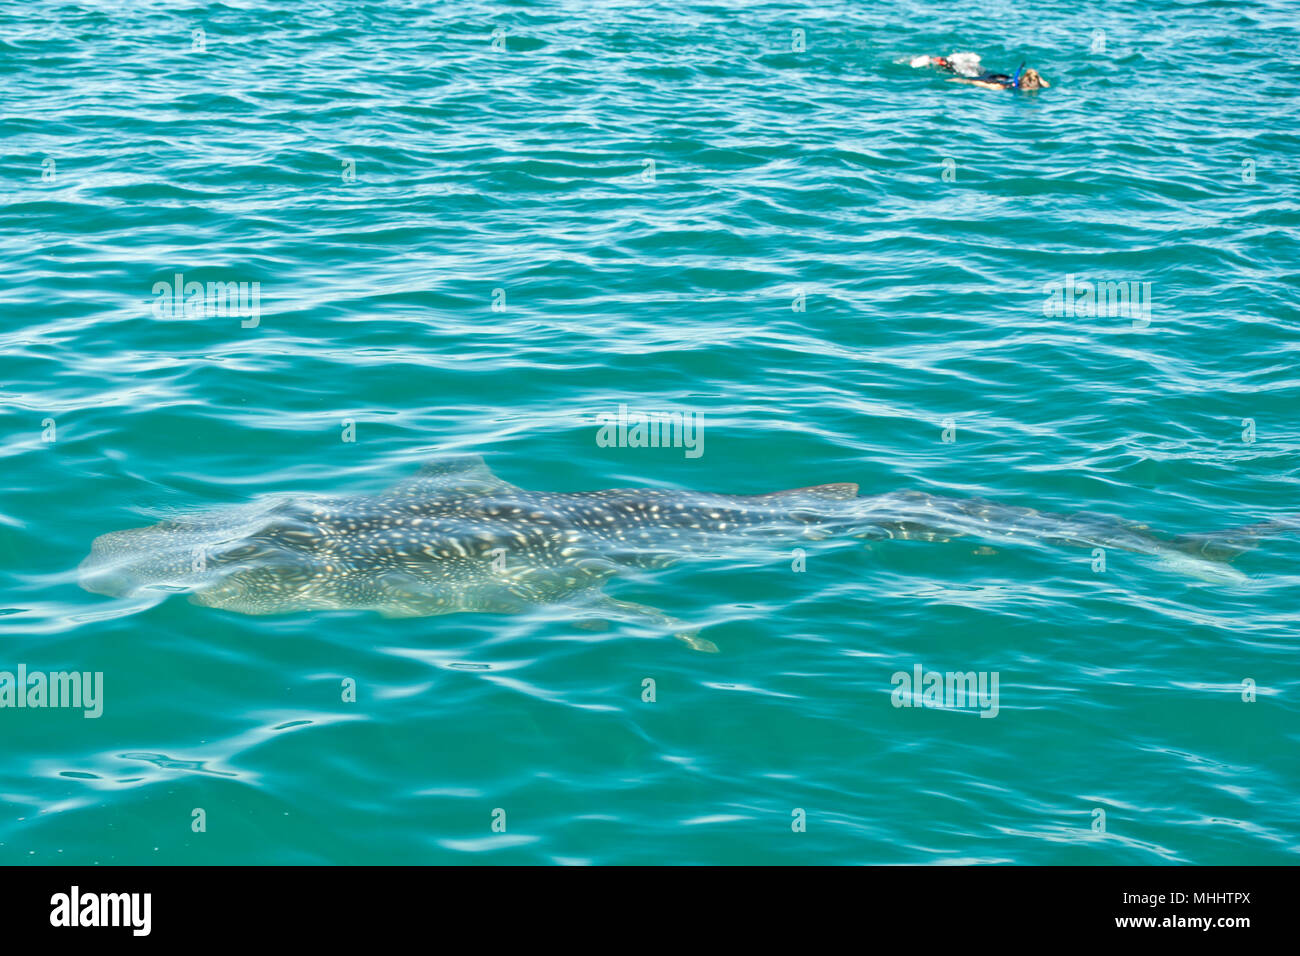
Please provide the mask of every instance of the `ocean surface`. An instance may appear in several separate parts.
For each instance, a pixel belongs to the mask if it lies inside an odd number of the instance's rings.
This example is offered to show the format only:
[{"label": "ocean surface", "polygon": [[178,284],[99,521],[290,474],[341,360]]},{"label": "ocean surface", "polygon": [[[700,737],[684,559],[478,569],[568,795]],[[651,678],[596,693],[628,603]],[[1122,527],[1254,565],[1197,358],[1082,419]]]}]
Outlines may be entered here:
[{"label": "ocean surface", "polygon": [[[1215,584],[1135,554],[1000,540],[810,542],[772,562],[706,559],[610,583],[609,592],[699,625],[717,655],[623,624],[584,630],[561,605],[524,613],[387,619],[369,611],[243,616],[170,597],[143,605],[82,591],[75,570],[96,535],[273,494],[374,494],[444,454],[479,454],[509,483],[558,492],[632,486],[751,494],[849,480],[868,494],[905,490],[1143,522],[1162,534],[1206,533],[1300,512],[1300,9],[1292,2],[681,3],[595,2],[0,3],[0,165],[0,671],[102,673],[102,711],[0,707],[0,863],[1296,864],[1300,847],[1300,536],[1267,538],[1235,561],[1241,580]],[[908,65],[917,54],[977,51],[995,71],[1034,65],[1052,85],[1037,93],[984,91]],[[625,405],[630,416],[679,412],[703,423],[701,449],[602,445],[598,423]],[[898,678],[918,671],[997,677],[997,709],[913,704]],[[188,283],[236,283],[239,308],[184,307]]]}]

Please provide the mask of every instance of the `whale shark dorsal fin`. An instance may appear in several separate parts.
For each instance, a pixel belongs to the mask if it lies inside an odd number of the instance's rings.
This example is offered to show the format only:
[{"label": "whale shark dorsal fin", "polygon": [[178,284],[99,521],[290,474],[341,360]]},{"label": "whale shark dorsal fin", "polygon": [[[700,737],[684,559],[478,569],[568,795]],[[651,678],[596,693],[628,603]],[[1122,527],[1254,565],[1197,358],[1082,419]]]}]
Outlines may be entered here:
[{"label": "whale shark dorsal fin", "polygon": [[492,473],[481,456],[475,455],[442,457],[426,463],[412,476],[397,483],[384,493],[389,496],[466,496],[491,494],[516,488]]},{"label": "whale shark dorsal fin", "polygon": [[837,500],[844,500],[856,498],[859,492],[859,485],[855,483],[833,483],[775,492],[760,496],[769,499],[787,497],[807,496]]}]

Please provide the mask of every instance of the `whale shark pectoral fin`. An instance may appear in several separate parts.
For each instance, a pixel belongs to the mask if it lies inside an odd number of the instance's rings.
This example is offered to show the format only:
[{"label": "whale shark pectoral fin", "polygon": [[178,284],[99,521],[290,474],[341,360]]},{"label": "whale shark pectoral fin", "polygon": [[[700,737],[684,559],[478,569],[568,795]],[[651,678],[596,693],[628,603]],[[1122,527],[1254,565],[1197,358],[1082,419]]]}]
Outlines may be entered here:
[{"label": "whale shark pectoral fin", "polygon": [[756,496],[756,498],[769,500],[790,497],[810,497],[834,500],[849,500],[858,497],[860,486],[856,483],[833,483],[774,492]]},{"label": "whale shark pectoral fin", "polygon": [[416,474],[393,485],[383,494],[389,497],[412,496],[459,496],[484,495],[519,489],[492,473],[480,455],[466,455],[437,459],[422,466]]},{"label": "whale shark pectoral fin", "polygon": [[656,608],[636,603],[619,600],[600,593],[589,606],[597,612],[625,620],[639,621],[650,621],[655,625],[672,631],[674,636],[694,650],[707,653],[718,653],[718,647],[711,641],[698,637],[698,629]]},{"label": "whale shark pectoral fin", "polygon": [[703,638],[698,637],[695,632],[689,632],[675,633],[674,636],[685,643],[693,650],[705,653],[719,653],[719,648],[713,642]]}]

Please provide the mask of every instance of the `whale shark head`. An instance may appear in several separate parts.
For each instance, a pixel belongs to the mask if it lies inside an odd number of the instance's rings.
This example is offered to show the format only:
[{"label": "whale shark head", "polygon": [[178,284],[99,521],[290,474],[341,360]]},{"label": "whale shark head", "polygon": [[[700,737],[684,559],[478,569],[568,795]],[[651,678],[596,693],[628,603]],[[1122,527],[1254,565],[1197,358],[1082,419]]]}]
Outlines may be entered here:
[{"label": "whale shark head", "polygon": [[78,573],[80,586],[91,592],[112,597],[134,597],[146,590],[185,590],[200,583],[202,563],[194,548],[169,532],[164,523],[156,526],[108,533],[95,538],[89,555],[79,564]]},{"label": "whale shark head", "polygon": [[266,502],[218,510],[207,514],[168,519],[151,526],[105,533],[94,540],[89,554],[78,566],[79,583],[85,590],[112,597],[124,598],[137,597],[149,591],[193,591],[218,581],[222,571],[241,550],[248,550],[247,536],[266,524],[266,519],[282,506],[282,502]]},{"label": "whale shark head", "polygon": [[521,491],[495,477],[477,456],[436,461],[379,495],[346,497],[286,496],[166,520],[152,526],[108,533],[97,538],[79,569],[82,588],[108,596],[133,599],[154,592],[189,592],[191,603],[248,614],[267,614],[317,610],[375,610],[388,616],[422,616],[462,610],[515,610],[592,586],[614,572],[613,563],[576,545]]}]

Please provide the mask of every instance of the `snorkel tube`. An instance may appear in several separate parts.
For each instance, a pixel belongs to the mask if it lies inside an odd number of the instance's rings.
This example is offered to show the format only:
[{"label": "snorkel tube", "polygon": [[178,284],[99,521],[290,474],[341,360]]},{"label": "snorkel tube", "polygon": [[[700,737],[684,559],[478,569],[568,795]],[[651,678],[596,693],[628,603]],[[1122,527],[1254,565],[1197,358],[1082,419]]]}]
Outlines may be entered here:
[{"label": "snorkel tube", "polygon": [[1009,84],[1009,89],[1019,89],[1020,85],[1020,77],[1025,65],[1023,60]]}]

